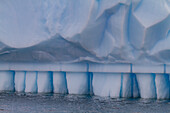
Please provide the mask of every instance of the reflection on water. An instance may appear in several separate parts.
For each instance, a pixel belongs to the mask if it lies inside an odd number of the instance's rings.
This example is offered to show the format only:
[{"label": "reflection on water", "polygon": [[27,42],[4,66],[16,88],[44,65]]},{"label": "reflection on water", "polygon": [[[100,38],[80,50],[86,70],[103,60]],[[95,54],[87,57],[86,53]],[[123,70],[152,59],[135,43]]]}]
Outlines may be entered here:
[{"label": "reflection on water", "polygon": [[107,113],[111,112],[126,113],[170,113],[170,100],[165,100],[145,99],[123,99],[125,98],[117,99],[105,98],[96,96],[82,95],[71,95],[51,94],[32,94],[12,93],[0,93],[0,113],[12,113],[10,112],[17,113],[54,113],[58,112],[60,113],[64,112],[83,113],[87,112],[98,113],[102,112]]}]

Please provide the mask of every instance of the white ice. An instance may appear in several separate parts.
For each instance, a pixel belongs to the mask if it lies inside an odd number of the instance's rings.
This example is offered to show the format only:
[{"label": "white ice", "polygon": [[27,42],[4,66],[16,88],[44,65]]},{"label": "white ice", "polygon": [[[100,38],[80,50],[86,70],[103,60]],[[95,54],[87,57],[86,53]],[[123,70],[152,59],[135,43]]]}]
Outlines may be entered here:
[{"label": "white ice", "polygon": [[155,78],[155,74],[136,74],[137,79],[140,93],[140,96],[143,98],[156,98],[156,91]]},{"label": "white ice", "polygon": [[68,93],[71,94],[88,94],[88,73],[79,73],[71,72],[67,72],[66,75],[67,83]]},{"label": "white ice", "polygon": [[93,91],[95,95],[102,96],[109,96],[114,98],[119,97],[120,97],[121,85],[121,74],[107,73],[93,73]]},{"label": "white ice", "polygon": [[66,73],[62,72],[53,72],[53,92],[56,93],[63,93],[64,94],[68,92],[67,89]]},{"label": "white ice", "polygon": [[20,92],[24,92],[25,90],[25,82],[26,76],[26,72],[22,71],[16,71],[15,74],[15,91]]},{"label": "white ice", "polygon": [[48,72],[38,72],[37,81],[38,92],[40,93],[44,92],[42,93],[48,93],[52,92],[52,82],[53,84],[52,79],[52,73]]},{"label": "white ice", "polygon": [[160,99],[169,99],[170,95],[170,91],[169,86],[170,86],[169,81],[169,75],[167,74],[156,74],[155,83],[156,81],[156,87],[157,91],[156,89],[157,94],[157,98]]},{"label": "white ice", "polygon": [[26,76],[25,85],[25,92],[34,93],[38,92],[37,91],[37,72],[26,72]]},{"label": "white ice", "polygon": [[14,72],[10,71],[0,71],[0,91],[5,91],[5,90],[9,91],[13,91],[14,89]]}]

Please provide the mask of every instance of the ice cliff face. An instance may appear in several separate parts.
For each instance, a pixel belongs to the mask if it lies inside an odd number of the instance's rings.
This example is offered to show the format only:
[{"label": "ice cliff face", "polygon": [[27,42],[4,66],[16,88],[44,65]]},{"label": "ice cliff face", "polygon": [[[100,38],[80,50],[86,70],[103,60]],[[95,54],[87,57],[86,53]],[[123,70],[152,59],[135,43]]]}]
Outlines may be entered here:
[{"label": "ice cliff face", "polygon": [[77,62],[86,61],[104,63],[143,63],[170,64],[170,0],[35,0],[0,0],[0,61],[37,62]]}]

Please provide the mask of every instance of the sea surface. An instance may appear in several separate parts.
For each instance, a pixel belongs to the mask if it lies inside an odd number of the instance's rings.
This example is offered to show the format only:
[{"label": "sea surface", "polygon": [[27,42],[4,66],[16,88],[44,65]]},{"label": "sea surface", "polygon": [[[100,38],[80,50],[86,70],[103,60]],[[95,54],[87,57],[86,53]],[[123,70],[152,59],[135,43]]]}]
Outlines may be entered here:
[{"label": "sea surface", "polygon": [[13,93],[10,92],[6,93],[0,93],[0,113],[170,113],[170,100],[166,100],[146,99],[139,99],[141,98],[133,99],[129,98],[129,99],[122,98],[118,99],[99,97],[97,96],[83,95],[71,95],[51,94],[33,94],[17,93]]}]

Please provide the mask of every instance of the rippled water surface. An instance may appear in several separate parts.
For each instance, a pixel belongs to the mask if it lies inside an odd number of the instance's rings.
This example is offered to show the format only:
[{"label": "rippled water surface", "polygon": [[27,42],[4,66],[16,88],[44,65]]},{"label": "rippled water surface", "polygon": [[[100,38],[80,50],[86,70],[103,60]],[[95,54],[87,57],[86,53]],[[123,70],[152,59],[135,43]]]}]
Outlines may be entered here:
[{"label": "rippled water surface", "polygon": [[82,113],[88,112],[97,113],[107,113],[111,112],[120,113],[170,113],[170,100],[163,100],[143,99],[118,99],[104,98],[95,96],[81,95],[71,95],[51,94],[26,94],[6,93],[0,93],[0,112],[5,113],[57,113],[55,112],[63,113],[61,112]]}]

